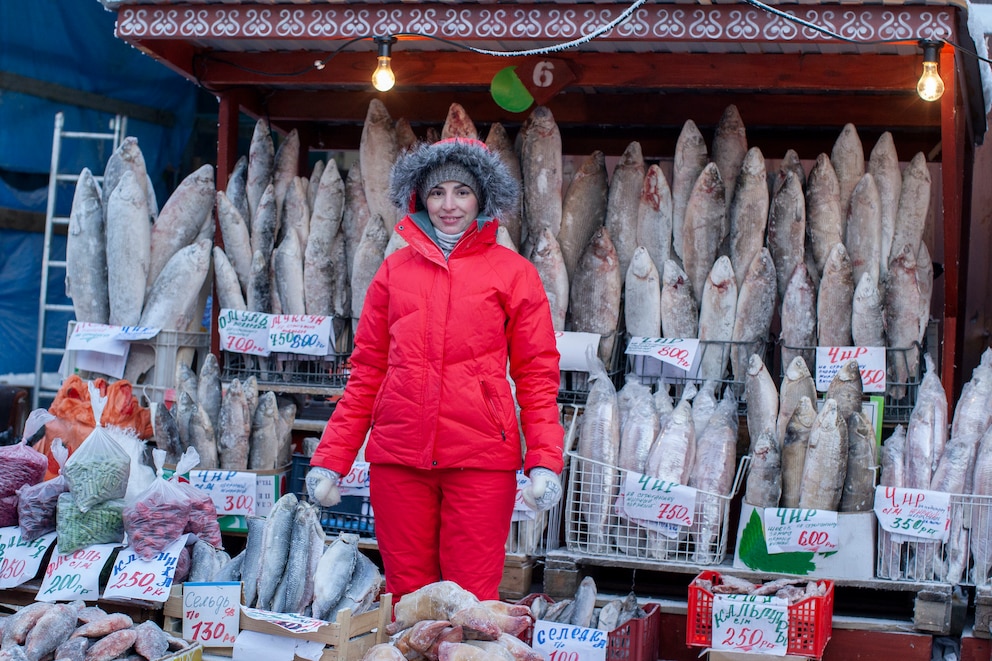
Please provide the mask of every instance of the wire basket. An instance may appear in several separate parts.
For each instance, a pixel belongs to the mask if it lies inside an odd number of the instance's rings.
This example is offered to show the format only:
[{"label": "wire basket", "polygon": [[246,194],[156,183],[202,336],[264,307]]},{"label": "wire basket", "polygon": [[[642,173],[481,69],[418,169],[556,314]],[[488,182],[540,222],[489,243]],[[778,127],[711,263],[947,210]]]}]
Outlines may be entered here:
[{"label": "wire basket", "polygon": [[903,536],[895,536],[879,526],[877,539],[876,578],[904,582],[929,582],[956,585],[989,586],[992,582],[992,496],[950,494],[950,524],[949,537],[946,542]]},{"label": "wire basket", "polygon": [[[634,374],[643,385],[651,386],[656,390],[662,387],[666,388],[675,401],[680,399],[685,388],[689,384],[701,385],[705,380],[700,365],[724,365],[715,390],[717,397],[721,397],[729,389],[739,403],[739,414],[746,415],[744,395],[747,359],[753,354],[758,354],[765,362],[766,366],[771,364],[768,357],[769,343],[763,340],[744,342],[720,341],[701,341],[691,370],[685,371],[672,368],[663,368],[660,360],[645,356],[627,356],[626,365],[626,375]],[[737,368],[736,374],[731,361],[736,356],[744,368]]]},{"label": "wire basket", "polygon": [[[589,391],[589,371],[579,371],[561,370],[560,375],[560,384],[558,398],[559,404],[585,404]],[[616,332],[612,335],[615,339],[609,363],[604,365],[608,375],[615,387],[623,387],[623,375],[622,358],[624,354],[624,348],[621,341],[622,333]]]},{"label": "wire basket", "polygon": [[[710,565],[721,563],[725,557],[730,525],[730,505],[742,482],[749,458],[745,457],[739,462],[730,493],[723,495],[697,490],[693,523],[674,532],[662,532],[647,528],[626,517],[619,509],[618,497],[622,495],[626,470],[583,457],[571,451],[566,520],[566,546],[569,551],[591,555],[667,561],[681,564]],[[599,505],[587,503],[590,494],[604,496]]]}]

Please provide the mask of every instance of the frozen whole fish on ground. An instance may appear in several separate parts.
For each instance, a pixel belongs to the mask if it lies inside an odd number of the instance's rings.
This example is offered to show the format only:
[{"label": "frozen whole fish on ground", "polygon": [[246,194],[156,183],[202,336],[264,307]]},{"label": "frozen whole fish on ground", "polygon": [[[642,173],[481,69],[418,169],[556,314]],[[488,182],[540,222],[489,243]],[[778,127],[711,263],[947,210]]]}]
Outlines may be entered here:
[{"label": "frozen whole fish on ground", "polygon": [[802,481],[811,430],[817,415],[815,405],[810,397],[803,394],[788,421],[782,443],[781,459],[782,483],[781,506],[787,508],[798,508],[801,494]]},{"label": "frozen whole fish on ground", "polygon": [[605,223],[609,185],[604,152],[594,151],[583,159],[568,185],[563,202],[561,226],[557,236],[569,279],[573,277],[582,252],[598,228]]},{"label": "frozen whole fish on ground", "polygon": [[640,143],[633,141],[627,146],[613,170],[609,185],[605,225],[614,244],[618,256],[620,273],[625,275],[637,244],[637,234],[638,212],[645,175],[645,165]]},{"label": "frozen whole fish on ground", "polygon": [[696,180],[708,162],[707,148],[703,137],[695,123],[691,119],[685,121],[676,144],[673,163],[672,196],[672,251],[679,258],[683,258],[683,231],[685,211]]},{"label": "frozen whole fish on ground", "polygon": [[610,365],[619,321],[622,286],[622,275],[619,269],[619,261],[609,233],[605,227],[600,227],[583,252],[570,285],[569,296],[569,308],[566,319],[566,329],[574,331],[600,333],[599,358],[605,364]]},{"label": "frozen whole fish on ground", "polygon": [[810,433],[804,466],[799,503],[799,508],[837,511],[842,496],[848,461],[849,446],[847,424],[839,415],[837,401],[828,398],[817,415]]},{"label": "frozen whole fish on ground", "polygon": [[624,308],[626,333],[634,337],[661,337],[662,315],[661,286],[659,272],[646,248],[638,246],[634,252],[624,280]]},{"label": "frozen whole fish on ground", "polygon": [[780,318],[789,322],[782,324],[782,329],[780,334],[782,363],[787,365],[797,358],[802,358],[807,365],[815,365],[815,347],[817,343],[817,290],[810,276],[805,263],[799,262],[789,280],[781,305]]},{"label": "frozen whole fish on ground", "polygon": [[699,373],[701,378],[705,380],[713,379],[722,380],[730,357],[730,347],[736,315],[738,296],[735,277],[729,258],[724,255],[717,259],[704,283],[699,320],[699,335],[701,355]]},{"label": "frozen whole fish on ground", "polygon": [[100,188],[89,169],[83,167],[76,184],[69,219],[66,243],[66,294],[71,298],[76,321],[106,324],[109,318],[108,278],[106,232]]},{"label": "frozen whole fish on ground", "polygon": [[662,337],[669,338],[687,338],[698,337],[699,313],[699,307],[693,294],[692,286],[686,274],[675,260],[669,259],[664,264],[662,279],[661,299],[663,312],[662,317]]},{"label": "frozen whole fish on ground", "polygon": [[612,515],[611,509],[616,495],[617,471],[612,467],[617,465],[620,438],[619,409],[616,391],[602,363],[590,347],[587,351],[587,361],[589,365],[589,389],[585,408],[580,423],[577,452],[581,456],[592,461],[585,464],[585,475],[578,481],[580,516],[585,524],[587,544],[586,550],[591,553],[603,554],[608,552]]}]

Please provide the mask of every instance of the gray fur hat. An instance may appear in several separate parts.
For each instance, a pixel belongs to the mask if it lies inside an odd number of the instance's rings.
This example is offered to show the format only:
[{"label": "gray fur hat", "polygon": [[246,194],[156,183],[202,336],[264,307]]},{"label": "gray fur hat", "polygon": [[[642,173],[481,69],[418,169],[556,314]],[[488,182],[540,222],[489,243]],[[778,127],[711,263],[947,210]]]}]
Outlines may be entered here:
[{"label": "gray fur hat", "polygon": [[[482,141],[465,138],[449,138],[432,144],[422,143],[402,155],[393,166],[390,177],[390,200],[401,209],[408,208],[412,210],[424,204],[419,195],[442,181],[455,180],[472,188],[479,200],[480,216],[498,217],[516,208],[519,196],[519,185],[497,154],[490,151]],[[475,181],[462,181],[461,173]]]}]

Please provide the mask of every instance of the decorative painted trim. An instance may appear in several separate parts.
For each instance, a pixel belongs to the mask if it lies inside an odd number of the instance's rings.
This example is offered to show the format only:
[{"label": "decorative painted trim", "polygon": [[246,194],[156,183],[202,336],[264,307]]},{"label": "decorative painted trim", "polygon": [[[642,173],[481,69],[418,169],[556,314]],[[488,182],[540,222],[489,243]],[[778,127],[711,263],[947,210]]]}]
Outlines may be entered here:
[{"label": "decorative painted trim", "polygon": [[[557,4],[501,6],[390,5],[373,8],[343,8],[332,6],[281,7],[242,4],[235,7],[229,5],[153,7],[132,5],[118,10],[117,35],[123,39],[187,39],[192,38],[266,40],[346,39],[363,36],[417,33],[458,41],[479,40],[559,41],[580,38],[617,17],[624,8],[590,4],[565,8]],[[671,5],[642,7],[631,18],[597,39],[609,41],[804,42],[839,43],[836,39],[746,4],[726,5]],[[954,34],[954,10],[950,7],[919,6],[781,5],[777,8],[850,39],[862,41],[932,38],[951,38]]]}]

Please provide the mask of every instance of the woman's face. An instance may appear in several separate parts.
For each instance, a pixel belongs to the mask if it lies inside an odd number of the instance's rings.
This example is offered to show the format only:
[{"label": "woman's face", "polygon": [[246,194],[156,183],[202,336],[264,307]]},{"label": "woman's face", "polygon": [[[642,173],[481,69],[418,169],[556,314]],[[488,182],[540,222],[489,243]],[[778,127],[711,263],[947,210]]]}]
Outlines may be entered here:
[{"label": "woman's face", "polygon": [[446,234],[457,234],[463,232],[477,216],[479,211],[479,202],[474,192],[470,187],[455,181],[447,181],[439,184],[431,189],[427,194],[426,207],[432,225],[438,230]]}]

